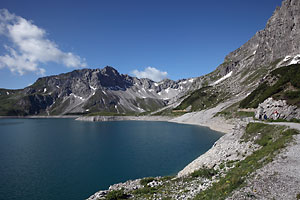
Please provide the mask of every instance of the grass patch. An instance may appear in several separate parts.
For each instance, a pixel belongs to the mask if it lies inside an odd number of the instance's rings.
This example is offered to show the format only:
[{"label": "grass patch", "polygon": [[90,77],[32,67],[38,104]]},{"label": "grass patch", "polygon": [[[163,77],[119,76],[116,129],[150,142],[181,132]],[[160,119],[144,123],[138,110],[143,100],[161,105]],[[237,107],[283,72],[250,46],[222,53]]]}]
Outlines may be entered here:
[{"label": "grass patch", "polygon": [[[267,74],[268,70],[266,68],[262,67],[260,67],[260,68],[246,78],[242,83],[242,85],[248,85],[256,81],[257,81],[261,78],[266,74]],[[247,74],[241,74],[245,76]]]},{"label": "grass patch", "polygon": [[142,187],[144,188],[140,188],[134,191],[134,194],[137,195],[149,195],[149,196],[158,192],[158,188],[152,187]]},{"label": "grass patch", "polygon": [[154,114],[152,115],[155,116],[164,116],[177,117],[185,114],[188,112],[182,111],[177,111],[170,108],[166,108],[168,109],[165,109],[161,111]]},{"label": "grass patch", "polygon": [[255,115],[255,113],[253,112],[239,111],[235,114],[239,117],[254,117]]},{"label": "grass patch", "polygon": [[246,142],[250,140],[254,141],[253,142],[262,146],[266,146],[268,143],[272,142],[280,137],[281,133],[284,129],[286,127],[281,126],[278,126],[277,129],[274,129],[274,126],[261,123],[249,123],[246,128],[245,133],[242,137],[241,139],[242,139]]},{"label": "grass patch", "polygon": [[294,118],[290,120],[282,119],[272,120],[274,119],[268,119],[267,122],[289,122],[296,123],[300,123],[300,119],[296,119]]},{"label": "grass patch", "polygon": [[105,199],[108,200],[114,200],[127,199],[131,196],[125,193],[124,194],[124,190],[113,190],[115,191],[111,191],[107,194]]},{"label": "grass patch", "polygon": [[218,171],[213,169],[214,168],[201,168],[201,169],[195,171],[190,175],[194,178],[199,177],[201,177],[209,179],[218,173]]},{"label": "grass patch", "polygon": [[220,112],[216,113],[215,116],[221,116],[227,118],[225,119],[238,118],[253,117],[255,116],[255,112],[251,111],[238,111],[239,109],[238,110],[239,105],[239,102],[238,102],[234,104]]},{"label": "grass patch", "polygon": [[[224,199],[229,196],[231,192],[243,186],[246,179],[249,175],[273,160],[274,157],[278,154],[279,150],[285,147],[288,143],[292,141],[294,135],[299,133],[296,130],[290,129],[284,131],[284,128],[278,128],[278,126],[273,126],[264,124],[256,123],[250,123],[246,130],[246,136],[249,140],[258,133],[261,133],[263,136],[257,139],[255,143],[262,145],[262,147],[244,160],[240,161],[231,169],[227,173],[224,177],[220,178],[219,182],[214,183],[210,188],[198,194],[194,199]],[[265,143],[266,138],[270,138],[269,137],[273,138],[269,142]]]},{"label": "grass patch", "polygon": [[190,105],[191,107],[191,111],[194,111],[206,109],[213,107],[227,99],[228,99],[229,95],[222,90],[219,90],[211,86],[206,86],[208,87],[203,87],[191,93],[187,98],[182,101],[180,105],[175,108],[174,110],[186,110]]},{"label": "grass patch", "polygon": [[144,178],[140,180],[140,184],[144,186],[147,186],[147,184],[155,180],[157,180],[153,177],[146,177],[148,178]]}]

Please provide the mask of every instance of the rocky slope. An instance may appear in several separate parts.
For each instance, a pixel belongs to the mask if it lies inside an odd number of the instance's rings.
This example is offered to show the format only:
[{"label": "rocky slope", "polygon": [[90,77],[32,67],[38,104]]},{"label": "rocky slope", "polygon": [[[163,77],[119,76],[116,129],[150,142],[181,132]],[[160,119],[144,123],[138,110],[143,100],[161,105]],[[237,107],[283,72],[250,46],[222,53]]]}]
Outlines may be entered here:
[{"label": "rocky slope", "polygon": [[268,21],[265,29],[258,32],[247,42],[239,48],[226,56],[224,62],[213,72],[203,77],[203,86],[207,86],[198,89],[189,97],[178,106],[176,109],[183,110],[192,105],[192,111],[196,111],[214,107],[220,103],[224,102],[235,96],[244,96],[248,95],[263,82],[265,77],[274,70],[280,67],[300,63],[300,1],[296,0],[286,0],[281,4],[283,5],[275,10],[272,16]]}]

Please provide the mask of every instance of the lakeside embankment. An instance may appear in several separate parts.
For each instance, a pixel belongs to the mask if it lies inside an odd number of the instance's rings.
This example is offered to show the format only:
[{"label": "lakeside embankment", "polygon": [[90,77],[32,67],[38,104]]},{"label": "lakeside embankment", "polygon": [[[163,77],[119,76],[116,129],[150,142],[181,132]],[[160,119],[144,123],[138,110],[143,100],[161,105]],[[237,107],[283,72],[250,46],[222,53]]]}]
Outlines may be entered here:
[{"label": "lakeside embankment", "polygon": [[210,119],[203,120],[203,116],[202,114],[198,112],[193,112],[195,113],[189,113],[185,115],[183,116],[185,117],[180,117],[174,118],[176,117],[162,116],[84,116],[76,118],[76,120],[83,121],[88,121],[92,122],[101,121],[127,121],[125,120],[134,121],[163,121],[168,122],[185,124],[196,125],[207,127],[215,131],[221,132],[224,133],[230,133],[233,129],[234,127],[233,120],[230,121],[220,117],[217,117]]},{"label": "lakeside embankment", "polygon": [[173,117],[163,116],[81,116],[77,118],[74,120],[83,121],[88,121],[92,122],[101,121],[168,121],[172,119],[173,119]]}]

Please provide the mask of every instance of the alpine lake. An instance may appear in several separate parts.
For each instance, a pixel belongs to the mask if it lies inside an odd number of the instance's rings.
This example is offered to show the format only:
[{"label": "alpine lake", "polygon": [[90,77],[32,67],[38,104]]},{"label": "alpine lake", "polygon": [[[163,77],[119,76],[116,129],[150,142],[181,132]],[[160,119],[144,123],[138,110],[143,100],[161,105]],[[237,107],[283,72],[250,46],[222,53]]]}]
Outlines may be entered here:
[{"label": "alpine lake", "polygon": [[43,199],[52,200],[65,199],[80,200],[85,199],[100,190],[107,189],[110,185],[132,179],[154,176],[174,175],[197,157],[206,152],[222,134],[205,127],[165,122],[133,121],[99,122],[85,122],[72,119],[0,119],[0,199],[11,200],[39,200]]}]

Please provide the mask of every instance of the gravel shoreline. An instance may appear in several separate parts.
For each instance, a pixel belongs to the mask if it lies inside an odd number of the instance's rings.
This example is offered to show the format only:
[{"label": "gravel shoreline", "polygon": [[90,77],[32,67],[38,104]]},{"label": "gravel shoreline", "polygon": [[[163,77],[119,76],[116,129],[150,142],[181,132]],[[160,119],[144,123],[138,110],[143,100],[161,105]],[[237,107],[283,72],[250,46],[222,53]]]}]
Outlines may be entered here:
[{"label": "gravel shoreline", "polygon": [[102,121],[167,121],[167,122],[174,118],[173,117],[163,116],[82,116],[77,118],[74,120],[83,121],[93,122]]}]

